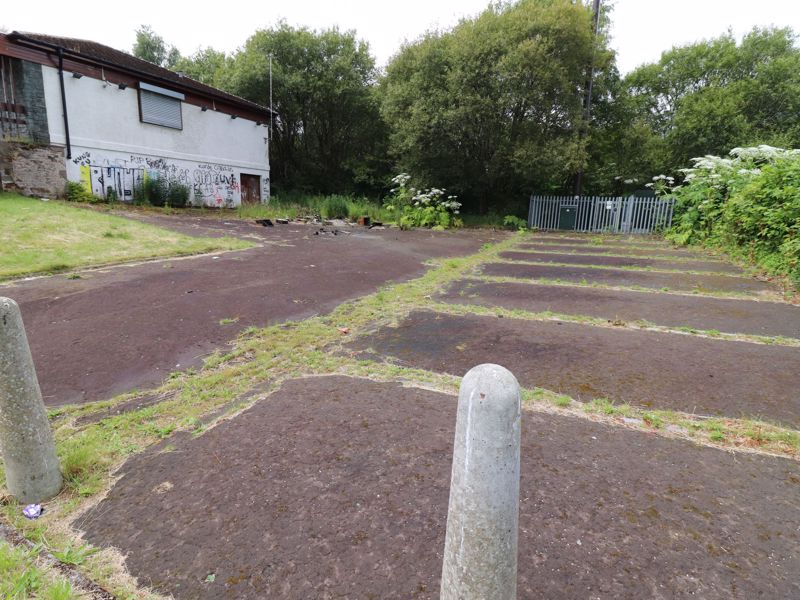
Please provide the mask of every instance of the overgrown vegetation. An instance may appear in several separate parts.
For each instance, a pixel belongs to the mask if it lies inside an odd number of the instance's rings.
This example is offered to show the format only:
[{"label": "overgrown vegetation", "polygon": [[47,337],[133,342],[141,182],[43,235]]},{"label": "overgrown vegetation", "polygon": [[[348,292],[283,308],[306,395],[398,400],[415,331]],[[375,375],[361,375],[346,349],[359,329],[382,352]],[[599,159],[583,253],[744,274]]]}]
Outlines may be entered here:
[{"label": "overgrown vegetation", "polygon": [[[622,78],[608,42],[613,10],[602,9],[598,38],[592,35],[591,2],[566,0],[518,0],[494,3],[476,17],[463,19],[453,29],[434,31],[404,45],[380,74],[366,44],[353,32],[333,28],[316,31],[284,24],[254,32],[240,50],[228,55],[207,47],[188,57],[177,56],[174,49],[147,27],[139,28],[134,52],[143,58],[187,72],[192,77],[266,106],[269,102],[269,63],[272,56],[276,119],[271,147],[272,181],[278,195],[344,193],[386,198],[393,172],[413,172],[418,188],[444,187],[457,195],[467,213],[523,216],[530,192],[573,193],[576,173],[584,169],[584,190],[591,194],[633,192],[659,174],[675,177],[692,156],[725,155],[732,147],[765,144],[789,148],[800,146],[800,53],[795,32],[789,28],[752,29],[739,43],[732,33],[669,50],[655,63],[643,65]],[[587,122],[582,104],[589,61],[594,69],[591,121]]]},{"label": "overgrown vegetation", "polygon": [[673,191],[678,199],[676,210],[676,224],[667,237],[681,244],[703,244],[721,248],[733,256],[758,264],[773,274],[787,276],[796,289],[800,288],[800,150],[789,151],[766,146],[754,148],[734,148],[728,158],[709,156],[693,159],[694,167],[685,170],[685,183]]},{"label": "overgrown vegetation", "polygon": [[213,251],[242,249],[253,246],[247,241],[231,238],[210,239],[187,236],[154,226],[55,201],[45,202],[12,194],[0,193],[0,259],[0,279],[33,274],[54,273],[80,267],[167,256],[187,255]]},{"label": "overgrown vegetation", "polygon": [[343,217],[354,221],[361,217],[368,216],[372,222],[379,222],[386,223],[394,221],[392,213],[376,203],[367,199],[350,196],[336,195],[325,196],[319,195],[295,194],[289,194],[281,196],[273,196],[268,204],[244,205],[237,208],[237,215],[242,218],[287,218],[320,217],[326,219]]},{"label": "overgrown vegetation", "polygon": [[395,215],[400,227],[406,229],[417,227],[423,227],[441,230],[453,227],[459,227],[464,224],[458,216],[461,205],[455,195],[447,195],[445,190],[437,188],[417,189],[408,185],[411,176],[405,173],[401,173],[393,178],[391,182],[395,185],[383,208]]}]

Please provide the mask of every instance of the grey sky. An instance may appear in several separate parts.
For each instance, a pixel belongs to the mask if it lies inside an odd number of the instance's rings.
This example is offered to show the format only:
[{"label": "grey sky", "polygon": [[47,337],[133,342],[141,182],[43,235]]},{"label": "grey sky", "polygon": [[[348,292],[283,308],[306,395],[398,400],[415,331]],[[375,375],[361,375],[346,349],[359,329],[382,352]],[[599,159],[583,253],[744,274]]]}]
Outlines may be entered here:
[{"label": "grey sky", "polygon": [[[404,0],[400,3],[378,0],[355,0],[334,2],[321,0],[294,0],[249,2],[244,0],[228,0],[224,3],[199,1],[187,2],[140,0],[134,5],[84,4],[50,0],[40,0],[29,5],[15,3],[0,16],[0,25],[11,29],[90,39],[121,49],[130,50],[134,40],[134,30],[141,24],[148,24],[169,43],[176,45],[183,54],[191,54],[200,47],[210,46],[218,50],[231,51],[242,45],[249,35],[258,28],[270,26],[282,18],[291,24],[320,28],[336,25],[341,29],[355,29],[360,37],[368,41],[379,65],[384,66],[405,40],[413,40],[429,29],[451,27],[461,18],[476,15],[488,5],[488,0]],[[614,0],[612,45],[618,52],[618,64],[623,74],[641,63],[657,60],[662,52],[670,47],[720,35],[730,27],[738,37],[755,26],[790,26],[800,33],[800,3],[790,0],[762,0],[754,1],[719,0]]]}]

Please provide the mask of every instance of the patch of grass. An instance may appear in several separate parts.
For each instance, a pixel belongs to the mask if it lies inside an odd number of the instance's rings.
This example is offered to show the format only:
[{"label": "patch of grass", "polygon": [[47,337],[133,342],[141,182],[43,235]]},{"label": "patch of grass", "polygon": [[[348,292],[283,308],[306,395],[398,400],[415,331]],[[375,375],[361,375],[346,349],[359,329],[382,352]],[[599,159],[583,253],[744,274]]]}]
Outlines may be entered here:
[{"label": "patch of grass", "polygon": [[84,544],[77,544],[75,545],[69,544],[64,550],[54,550],[52,553],[59,561],[65,564],[77,566],[81,565],[92,555],[98,552],[98,549],[92,547]]},{"label": "patch of grass", "polygon": [[246,241],[230,238],[203,238],[191,237],[151,225],[56,201],[45,202],[8,193],[0,193],[0,245],[3,250],[0,254],[0,280],[27,275],[53,273],[86,266],[103,265],[127,261],[169,256],[187,255],[214,251],[244,249],[254,245]]},{"label": "patch of grass", "polygon": [[79,600],[81,596],[73,588],[69,581],[54,569],[42,567],[37,564],[36,559],[38,553],[37,549],[30,550],[13,547],[4,541],[0,540],[0,598],[8,600],[24,600],[36,598],[46,600]]},{"label": "patch of grass", "polygon": [[240,317],[235,317],[231,318],[224,318],[219,321],[220,326],[221,325],[225,325],[237,323],[240,319]]},{"label": "patch of grass", "polygon": [[391,213],[387,211],[378,203],[365,198],[338,195],[330,196],[293,194],[285,196],[273,196],[268,204],[242,205],[236,209],[236,216],[241,219],[283,218],[293,219],[307,217],[335,218],[340,217],[356,220],[360,217],[367,216],[374,222],[389,223],[395,221]]}]

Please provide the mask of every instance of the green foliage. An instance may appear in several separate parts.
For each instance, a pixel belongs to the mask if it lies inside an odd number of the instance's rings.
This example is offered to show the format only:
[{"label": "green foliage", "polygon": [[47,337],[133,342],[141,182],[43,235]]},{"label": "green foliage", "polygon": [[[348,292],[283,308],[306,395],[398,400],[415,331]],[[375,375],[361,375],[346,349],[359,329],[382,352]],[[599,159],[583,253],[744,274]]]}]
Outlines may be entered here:
[{"label": "green foliage", "polygon": [[20,548],[14,548],[4,541],[0,541],[0,598],[11,600],[25,600],[29,598],[40,598],[44,600],[75,600],[79,597],[74,591],[70,583],[59,575],[44,572],[36,563],[36,557],[39,550],[38,546],[28,550]]},{"label": "green foliage", "polygon": [[527,228],[527,223],[525,220],[513,215],[506,215],[503,220],[503,226],[509,229],[523,230]]},{"label": "green foliage", "polygon": [[685,170],[686,183],[675,191],[678,200],[676,207],[676,224],[669,234],[670,238],[680,243],[702,243],[721,247],[735,255],[759,264],[771,272],[788,276],[796,287],[800,287],[800,151],[761,146],[757,148],[735,148],[728,159],[711,156],[693,159],[694,167]]},{"label": "green foliage", "polygon": [[190,190],[188,186],[175,182],[170,182],[167,187],[166,202],[170,207],[177,208],[184,208],[188,203],[190,195]]},{"label": "green foliage", "polygon": [[383,208],[397,215],[397,222],[402,229],[410,229],[416,227],[443,229],[462,226],[463,222],[458,216],[461,205],[454,195],[445,196],[446,190],[437,188],[419,189],[407,186],[411,176],[403,172],[391,180],[396,187],[391,190],[391,194]]},{"label": "green foliage", "polygon": [[[295,193],[278,196],[272,196],[268,204],[246,205],[238,207],[237,211],[240,218],[290,218],[326,216],[335,212],[356,221],[360,216],[369,216],[373,222],[387,222],[393,220],[393,215],[378,204],[365,198],[360,198],[349,196],[336,196],[336,201],[331,200],[329,196],[308,195]],[[339,204],[339,208],[329,213],[326,204]]]},{"label": "green foliage", "polygon": [[274,108],[279,117],[274,122],[274,137],[271,144],[272,182],[280,194],[292,190],[316,193],[371,193],[380,188],[386,173],[385,127],[380,117],[377,97],[373,87],[378,75],[373,58],[366,43],[356,38],[355,31],[342,32],[335,28],[315,31],[303,27],[297,28],[282,22],[275,27],[258,31],[247,40],[244,47],[233,55],[217,83],[229,91],[265,106],[269,104],[269,67],[272,54]]},{"label": "green foliage", "polygon": [[149,25],[142,25],[136,31],[136,39],[131,53],[136,57],[166,68],[173,68],[179,62],[180,54],[178,50],[173,46],[167,46],[163,38],[155,33]]},{"label": "green foliage", "polygon": [[[735,146],[765,144],[788,147],[800,147],[800,49],[795,46],[796,36],[790,28],[754,28],[738,45],[730,32],[718,38],[673,49],[663,54],[659,62],[641,66],[626,77],[620,99],[624,106],[621,125],[630,129],[632,145],[625,151],[627,162],[619,174],[627,177],[648,176],[655,172],[674,172],[694,156],[723,155]],[[632,160],[638,154],[643,160]]]},{"label": "green foliage", "polygon": [[157,207],[169,206],[175,208],[183,208],[187,205],[191,193],[189,187],[180,183],[173,181],[168,181],[163,177],[150,177],[146,178],[142,186],[140,194],[134,189],[134,204],[150,204]]},{"label": "green foliage", "polygon": [[70,544],[66,548],[59,550],[53,550],[52,553],[59,561],[65,564],[78,566],[84,563],[89,556],[96,553],[99,550],[83,544],[75,545]]},{"label": "green foliage", "polygon": [[105,196],[106,201],[110,203],[114,203],[119,200],[118,195],[115,188],[108,186],[106,192],[106,198]]},{"label": "green foliage", "polygon": [[468,207],[486,213],[490,206],[501,207],[527,197],[533,189],[560,189],[586,158],[579,133],[583,116],[581,93],[591,56],[602,69],[612,59],[601,36],[597,48],[592,35],[591,12],[584,4],[560,0],[549,1],[523,0],[513,3],[494,3],[475,19],[462,20],[452,31],[430,33],[416,42],[405,46],[389,65],[382,86],[382,111],[391,128],[391,149],[403,169],[418,175],[422,180],[439,182],[462,197]]},{"label": "green foliage", "polygon": [[98,203],[100,200],[86,190],[84,186],[80,183],[71,181],[67,181],[65,188],[65,197],[68,201],[90,203]]},{"label": "green foliage", "polygon": [[142,188],[145,201],[153,206],[164,207],[167,199],[168,187],[167,183],[161,177],[149,177],[144,180]]},{"label": "green foliage", "polygon": [[217,51],[210,47],[208,48],[200,49],[191,56],[178,58],[176,62],[172,68],[176,71],[184,73],[191,78],[211,86],[219,86],[224,76],[225,70],[229,68],[231,59],[223,52]]},{"label": "green foliage", "polygon": [[338,195],[333,195],[326,198],[323,203],[321,209],[321,216],[328,219],[341,219],[348,218],[350,210],[348,198]]}]

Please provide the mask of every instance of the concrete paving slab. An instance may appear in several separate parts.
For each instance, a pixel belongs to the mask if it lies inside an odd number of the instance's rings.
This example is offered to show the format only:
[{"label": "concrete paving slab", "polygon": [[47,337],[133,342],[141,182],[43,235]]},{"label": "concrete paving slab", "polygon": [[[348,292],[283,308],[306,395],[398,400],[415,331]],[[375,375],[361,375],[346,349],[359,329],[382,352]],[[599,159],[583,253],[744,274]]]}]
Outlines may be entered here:
[{"label": "concrete paving slab", "polygon": [[371,335],[356,339],[347,346],[349,350],[363,357],[387,357],[404,365],[461,376],[474,365],[488,362],[500,364],[513,372],[523,386],[541,387],[586,401],[595,398],[605,398],[634,405],[701,414],[733,417],[756,416],[800,428],[800,368],[800,348],[773,346],[665,333],[558,322],[541,322],[483,316],[451,316],[428,311],[414,311],[396,327],[386,327]]},{"label": "concrete paving slab", "polygon": [[[137,580],[179,600],[351,598],[438,599],[456,408],[455,397],[424,390],[339,377],[293,380],[245,413],[199,436],[168,440],[174,451],[153,450],[128,461],[108,496],[76,522],[92,544],[118,547]],[[524,411],[522,429],[518,599],[564,599],[702,598],[707,599],[800,598],[800,464],[786,459],[725,452],[681,441],[578,419]]]},{"label": "concrete paving slab", "polygon": [[742,269],[734,265],[717,261],[692,260],[678,261],[640,257],[628,257],[558,254],[531,252],[508,251],[499,254],[502,259],[543,263],[561,263],[579,265],[590,265],[661,269],[670,270],[728,273],[736,275],[745,275]]},{"label": "concrete paving slab", "polygon": [[786,303],[666,294],[656,294],[649,292],[611,290],[598,288],[520,283],[487,283],[474,280],[464,280],[455,283],[440,297],[446,302],[525,310],[533,312],[549,311],[561,314],[597,317],[612,321],[621,320],[629,323],[641,320],[668,327],[687,327],[731,333],[787,337],[800,339],[800,307]]},{"label": "concrete paving slab", "polygon": [[636,286],[655,289],[669,288],[669,290],[702,293],[729,292],[744,293],[754,295],[773,295],[777,292],[776,288],[754,278],[734,277],[732,276],[650,272],[608,268],[595,268],[579,266],[531,265],[507,263],[490,263],[483,266],[480,271],[484,275],[534,280],[539,279],[550,279],[578,283],[595,283],[614,286]]}]

